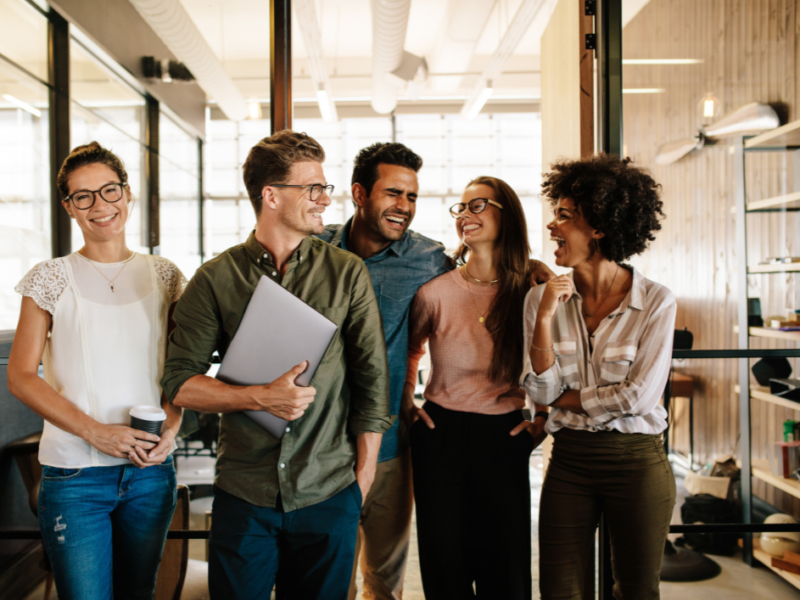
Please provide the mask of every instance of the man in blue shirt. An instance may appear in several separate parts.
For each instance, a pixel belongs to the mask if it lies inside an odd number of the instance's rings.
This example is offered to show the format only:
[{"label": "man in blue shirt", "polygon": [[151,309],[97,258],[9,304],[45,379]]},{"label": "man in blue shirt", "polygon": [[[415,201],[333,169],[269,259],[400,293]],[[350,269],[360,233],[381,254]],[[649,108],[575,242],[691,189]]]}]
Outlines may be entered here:
[{"label": "man in blue shirt", "polygon": [[[335,246],[351,251],[363,259],[369,271],[382,314],[390,371],[390,415],[398,415],[406,373],[409,307],[419,287],[455,267],[452,259],[444,253],[444,245],[408,229],[415,214],[419,186],[416,174],[422,166],[422,159],[404,145],[397,143],[377,143],[361,150],[355,158],[352,179],[352,195],[355,206],[354,216],[344,225],[329,225],[319,237]],[[408,438],[398,418],[393,426],[383,435],[374,482],[363,504],[356,551],[356,565],[360,554],[364,586],[364,597],[390,600],[401,599],[408,549],[413,499]],[[546,281],[554,274],[540,262],[534,276],[539,281]],[[354,600],[357,593],[354,566],[349,599]]]}]

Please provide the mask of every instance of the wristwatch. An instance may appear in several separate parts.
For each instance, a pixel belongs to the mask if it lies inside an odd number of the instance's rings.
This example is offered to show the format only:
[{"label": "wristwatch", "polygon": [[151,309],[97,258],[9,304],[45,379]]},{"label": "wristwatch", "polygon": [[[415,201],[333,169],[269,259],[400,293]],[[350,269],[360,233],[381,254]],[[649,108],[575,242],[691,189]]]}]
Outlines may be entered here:
[{"label": "wristwatch", "polygon": [[539,417],[543,417],[546,421],[549,417],[549,412],[545,411],[537,411],[534,415],[532,419],[533,420],[534,420]]}]

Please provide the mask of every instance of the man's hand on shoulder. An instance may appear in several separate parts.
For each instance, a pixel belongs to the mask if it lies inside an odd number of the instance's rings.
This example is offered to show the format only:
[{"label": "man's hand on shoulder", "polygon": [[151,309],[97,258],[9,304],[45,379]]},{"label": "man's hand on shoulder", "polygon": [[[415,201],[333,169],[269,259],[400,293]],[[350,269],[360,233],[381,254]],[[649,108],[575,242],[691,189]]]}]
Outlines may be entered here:
[{"label": "man's hand on shoulder", "polygon": [[304,372],[308,366],[309,362],[305,361],[281,376],[270,384],[262,386],[252,386],[250,390],[259,410],[264,410],[278,417],[291,421],[295,420],[302,416],[314,399],[316,391],[313,387],[303,387],[295,385],[296,378]]},{"label": "man's hand on shoulder", "polygon": [[546,266],[543,262],[533,259],[530,260],[531,271],[531,279],[530,283],[531,287],[535,287],[540,284],[546,283],[556,277],[555,273]]}]

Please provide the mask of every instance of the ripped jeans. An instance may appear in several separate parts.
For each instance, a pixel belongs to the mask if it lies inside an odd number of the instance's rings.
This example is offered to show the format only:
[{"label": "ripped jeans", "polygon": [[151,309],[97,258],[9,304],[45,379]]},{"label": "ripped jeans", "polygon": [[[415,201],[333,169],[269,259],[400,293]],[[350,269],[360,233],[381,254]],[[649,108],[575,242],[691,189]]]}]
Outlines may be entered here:
[{"label": "ripped jeans", "polygon": [[176,505],[176,473],[171,455],[163,464],[142,469],[129,465],[68,469],[44,466],[39,495],[39,522],[45,548],[52,567],[59,600],[152,600],[156,577],[167,531]]}]

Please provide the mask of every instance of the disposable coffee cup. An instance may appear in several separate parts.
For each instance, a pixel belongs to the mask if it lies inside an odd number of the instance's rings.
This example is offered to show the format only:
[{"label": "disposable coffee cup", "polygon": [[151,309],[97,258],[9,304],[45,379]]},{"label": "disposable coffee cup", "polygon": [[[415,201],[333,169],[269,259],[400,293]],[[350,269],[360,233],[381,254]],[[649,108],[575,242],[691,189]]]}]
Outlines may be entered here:
[{"label": "disposable coffee cup", "polygon": [[160,435],[163,423],[166,418],[166,414],[164,410],[158,407],[143,405],[134,406],[130,411],[130,427],[139,430],[156,435]]}]

